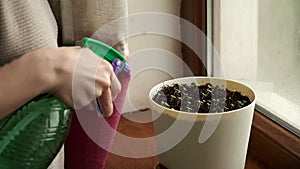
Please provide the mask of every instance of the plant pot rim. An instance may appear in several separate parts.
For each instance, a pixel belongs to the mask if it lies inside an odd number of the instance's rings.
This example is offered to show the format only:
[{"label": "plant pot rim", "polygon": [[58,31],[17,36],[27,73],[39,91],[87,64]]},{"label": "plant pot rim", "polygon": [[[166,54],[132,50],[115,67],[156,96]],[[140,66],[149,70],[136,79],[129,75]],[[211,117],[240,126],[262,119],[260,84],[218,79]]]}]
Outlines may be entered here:
[{"label": "plant pot rim", "polygon": [[[149,93],[148,98],[149,98],[152,105],[154,104],[155,106],[159,108],[159,109],[182,114],[186,115],[195,116],[217,116],[225,114],[231,114],[237,112],[242,111],[245,109],[247,109],[254,104],[255,104],[257,97],[255,91],[251,87],[247,85],[242,82],[236,80],[225,78],[216,77],[198,76],[189,76],[191,77],[187,77],[177,78],[169,80],[159,83],[152,87]],[[229,111],[224,112],[212,113],[194,113],[183,111],[176,110],[168,108],[165,107],[160,105],[154,101],[153,100],[154,93],[156,93],[157,89],[158,88],[164,85],[168,84],[172,84],[172,82],[176,83],[177,82],[183,81],[194,78],[196,83],[197,81],[199,84],[199,80],[210,80],[223,81],[227,82],[234,83],[241,85],[246,88],[248,88],[248,90],[252,92],[253,96],[253,98],[251,98],[248,96],[251,102],[251,104],[241,108]]]}]

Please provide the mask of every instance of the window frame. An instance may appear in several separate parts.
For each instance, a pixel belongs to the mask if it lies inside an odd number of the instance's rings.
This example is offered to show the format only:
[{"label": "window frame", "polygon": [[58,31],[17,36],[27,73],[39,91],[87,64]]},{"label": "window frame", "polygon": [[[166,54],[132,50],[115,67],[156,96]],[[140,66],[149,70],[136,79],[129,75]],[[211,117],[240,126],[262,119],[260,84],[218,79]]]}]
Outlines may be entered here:
[{"label": "window frame", "polygon": [[[264,166],[268,166],[272,168],[297,168],[300,164],[300,138],[269,117],[265,116],[262,109],[258,106],[256,106],[253,121],[250,140],[248,150],[249,154],[257,159],[257,163],[264,163]],[[217,52],[220,51],[220,8],[221,0],[182,0],[181,16],[194,24],[209,37],[214,45]],[[199,63],[199,59],[191,54],[190,49],[183,45],[182,49],[183,59],[191,69],[195,76],[204,75],[208,75],[205,66],[207,63]],[[192,11],[188,6],[193,5]],[[209,65],[209,59],[205,58]],[[204,55],[208,56],[207,50]],[[214,24],[213,28],[210,24]],[[191,10],[188,13],[187,10]]]}]

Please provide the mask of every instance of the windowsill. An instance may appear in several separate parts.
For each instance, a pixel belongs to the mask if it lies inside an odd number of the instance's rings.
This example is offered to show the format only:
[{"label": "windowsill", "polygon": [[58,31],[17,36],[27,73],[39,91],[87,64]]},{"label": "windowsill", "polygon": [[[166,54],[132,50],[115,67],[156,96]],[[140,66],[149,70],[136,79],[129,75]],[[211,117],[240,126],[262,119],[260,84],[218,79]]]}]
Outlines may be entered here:
[{"label": "windowsill", "polygon": [[275,123],[267,117],[256,111],[254,115],[248,151],[254,158],[259,159],[257,162],[270,167],[267,168],[282,168],[297,169],[300,165],[300,139],[296,136],[283,128],[276,123]]},{"label": "windowsill", "polygon": [[[294,135],[282,128],[258,112],[255,112],[253,122],[248,150],[248,152],[245,169],[275,169],[280,168],[297,169],[300,164],[300,139]],[[147,121],[152,121],[151,112],[148,110],[138,112],[126,113],[127,118],[122,116],[119,124],[118,131],[126,135],[134,137],[152,137],[154,133],[154,130],[152,122],[142,123],[131,121],[128,119],[134,119],[134,115]],[[111,153],[106,166],[107,169],[114,168],[120,168],[127,169],[136,168],[153,169],[158,162],[157,157],[139,158],[132,158],[122,157]]]}]

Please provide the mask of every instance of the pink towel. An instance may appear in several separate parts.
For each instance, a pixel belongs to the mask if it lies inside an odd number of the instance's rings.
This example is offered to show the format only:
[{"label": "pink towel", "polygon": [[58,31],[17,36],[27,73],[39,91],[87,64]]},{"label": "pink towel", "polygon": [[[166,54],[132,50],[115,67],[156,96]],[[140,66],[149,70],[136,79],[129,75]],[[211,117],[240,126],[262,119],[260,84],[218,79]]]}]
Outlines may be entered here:
[{"label": "pink towel", "polygon": [[[120,118],[122,109],[124,104],[126,94],[130,79],[130,74],[121,73],[117,76],[122,85],[122,89],[116,100],[114,102],[114,111],[112,115],[104,120],[115,130],[111,131],[107,130],[103,121],[99,123],[99,118],[95,112],[83,112],[79,111],[74,113],[70,128],[70,130],[65,143],[65,169],[103,169],[108,158],[109,152],[107,151],[111,146],[113,142],[114,137]],[[101,147],[93,141],[88,135],[83,128],[88,128],[90,133],[93,135],[93,139],[102,145]],[[80,124],[81,120],[77,119],[83,117],[88,122],[83,124],[89,127],[84,126],[84,127]]]}]

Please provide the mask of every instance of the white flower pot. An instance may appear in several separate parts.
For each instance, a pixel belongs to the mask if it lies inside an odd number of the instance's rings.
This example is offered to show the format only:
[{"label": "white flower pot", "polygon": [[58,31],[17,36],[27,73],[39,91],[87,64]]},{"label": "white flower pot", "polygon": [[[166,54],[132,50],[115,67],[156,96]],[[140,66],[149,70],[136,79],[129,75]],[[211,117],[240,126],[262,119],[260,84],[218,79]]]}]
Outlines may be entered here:
[{"label": "white flower pot", "polygon": [[[160,163],[170,169],[243,169],[245,164],[246,157],[255,103],[255,93],[251,88],[244,84],[235,81],[217,78],[201,77],[190,77],[186,78],[175,79],[161,83],[152,88],[149,94],[152,113],[154,119],[154,123],[157,147],[158,158]],[[178,111],[165,108],[152,100],[153,96],[159,91],[162,86],[176,83],[181,84],[189,84],[193,82],[200,84],[210,83],[225,87],[231,90],[240,91],[242,95],[248,96],[251,102],[251,104],[243,108],[227,112],[219,113],[191,113]]]}]

